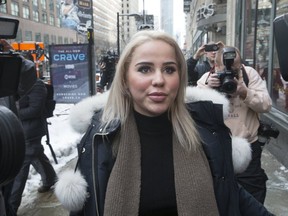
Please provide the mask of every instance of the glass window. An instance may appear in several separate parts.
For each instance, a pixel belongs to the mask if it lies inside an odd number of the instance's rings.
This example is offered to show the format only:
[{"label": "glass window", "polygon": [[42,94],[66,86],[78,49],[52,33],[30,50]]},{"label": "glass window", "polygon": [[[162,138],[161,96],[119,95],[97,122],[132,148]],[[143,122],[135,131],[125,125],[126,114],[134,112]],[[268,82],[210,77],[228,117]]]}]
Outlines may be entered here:
[{"label": "glass window", "polygon": [[57,27],[60,27],[60,22],[61,24],[60,18],[57,18],[57,24],[56,22]]},{"label": "glass window", "polygon": [[18,29],[17,34],[15,40],[15,41],[20,42],[22,41],[22,29]]},{"label": "glass window", "polygon": [[[273,63],[272,84],[272,89],[271,96],[273,103],[274,106],[281,111],[286,112],[288,111],[288,82],[283,79],[281,75],[281,71],[280,71],[277,53],[275,44],[274,47],[274,56]],[[288,13],[288,0],[277,0],[276,11],[276,17],[280,16],[284,14]]]},{"label": "glass window", "polygon": [[246,63],[251,66],[254,66],[255,62],[254,61],[254,53],[255,25],[255,12],[256,14],[255,7],[256,3],[255,0],[248,0],[246,1],[245,16],[244,28],[246,34],[244,38],[244,47],[243,58]]},{"label": "glass window", "polygon": [[55,24],[55,20],[54,15],[50,15],[49,22],[50,25],[54,26]]},{"label": "glass window", "polygon": [[35,41],[38,42],[42,42],[41,35],[41,33],[35,33]]},{"label": "glass window", "polygon": [[51,42],[52,44],[56,44],[57,43],[56,38],[56,36],[55,35],[51,35]]},{"label": "glass window", "polygon": [[0,4],[0,12],[3,13],[7,13],[7,8],[6,4],[2,4],[1,6]]},{"label": "glass window", "polygon": [[48,20],[47,15],[48,14],[44,13],[42,15],[42,22],[46,24],[48,23]]},{"label": "glass window", "polygon": [[52,11],[54,11],[54,4],[53,0],[50,0],[49,6],[49,10]]},{"label": "glass window", "polygon": [[46,10],[46,0],[41,0],[41,3],[42,9]]},{"label": "glass window", "polygon": [[22,11],[23,9],[23,18],[28,19],[30,18],[30,11],[28,6],[23,6]]},{"label": "glass window", "polygon": [[38,6],[38,0],[33,0],[33,4],[34,6]]},{"label": "glass window", "polygon": [[257,17],[257,23],[256,28],[257,26],[256,39],[256,49],[255,64],[255,68],[259,73],[262,77],[263,79],[267,80],[267,73],[264,71],[268,71],[269,53],[270,27],[271,29],[270,21],[272,6],[271,0],[268,0],[264,1],[262,0],[258,2]]},{"label": "glass window", "polygon": [[25,31],[25,41],[32,41],[32,31]]},{"label": "glass window", "polygon": [[37,11],[33,11],[33,20],[37,22],[39,22],[39,12]]},{"label": "glass window", "polygon": [[11,2],[11,15],[18,16],[19,16],[19,7],[18,3],[14,2]]},{"label": "glass window", "polygon": [[63,38],[60,36],[58,36],[58,42],[59,44],[63,44]]},{"label": "glass window", "polygon": [[67,37],[65,37],[64,40],[64,44],[68,44],[69,42]]},{"label": "glass window", "polygon": [[44,44],[46,48],[49,44],[49,34],[44,34]]}]

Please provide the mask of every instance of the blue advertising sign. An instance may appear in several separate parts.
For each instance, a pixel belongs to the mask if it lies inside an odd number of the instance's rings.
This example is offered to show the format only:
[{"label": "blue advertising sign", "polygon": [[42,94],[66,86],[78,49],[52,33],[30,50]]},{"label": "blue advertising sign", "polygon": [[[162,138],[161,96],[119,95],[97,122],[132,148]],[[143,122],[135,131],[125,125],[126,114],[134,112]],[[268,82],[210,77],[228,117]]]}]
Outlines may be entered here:
[{"label": "blue advertising sign", "polygon": [[58,0],[58,2],[60,9],[60,15],[61,27],[69,28],[74,30],[78,32],[79,34],[86,35],[88,30],[86,29],[91,28],[93,28],[93,15],[92,0]]},{"label": "blue advertising sign", "polygon": [[89,79],[88,48],[88,44],[72,44],[68,45],[49,45],[49,51],[50,73],[52,83],[54,87],[54,98],[57,103],[76,103],[90,95],[89,94]]}]

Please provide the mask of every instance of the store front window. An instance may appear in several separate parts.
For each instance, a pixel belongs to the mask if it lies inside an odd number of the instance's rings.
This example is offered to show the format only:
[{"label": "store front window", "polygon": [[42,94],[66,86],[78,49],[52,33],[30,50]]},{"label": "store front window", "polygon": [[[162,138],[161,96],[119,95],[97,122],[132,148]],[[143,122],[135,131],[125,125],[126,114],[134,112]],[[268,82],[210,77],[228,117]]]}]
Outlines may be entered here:
[{"label": "store front window", "polygon": [[[286,13],[288,13],[288,0],[281,0],[275,1],[277,5],[273,5],[274,1],[270,0],[245,0],[245,15],[244,30],[245,32],[243,42],[243,58],[246,64],[255,68],[263,79],[267,82],[267,86],[270,87],[270,94],[274,107],[283,112],[288,112],[288,82],[284,81],[281,75],[276,48],[274,47],[274,52],[271,73],[269,70],[269,65],[270,61],[269,56],[273,50],[270,45],[270,36],[272,28],[271,22],[275,17],[271,17],[274,7],[276,8],[276,12],[275,16],[277,17]],[[272,76],[268,76],[270,72]]]},{"label": "store front window", "polygon": [[269,55],[269,49],[270,31],[271,27],[270,23],[272,6],[271,0],[259,0],[258,3],[257,13],[256,18],[257,22],[256,29],[256,43],[255,68],[259,73],[263,79],[267,80],[268,71]]},{"label": "store front window", "polygon": [[[272,90],[273,94],[271,96],[273,100],[274,104],[274,106],[278,109],[283,112],[288,112],[288,82],[283,79],[281,75],[276,48],[276,46],[274,46],[274,53],[273,65],[274,67],[272,79]],[[288,0],[278,0],[276,4],[276,17],[280,16],[284,14],[288,13]]]}]

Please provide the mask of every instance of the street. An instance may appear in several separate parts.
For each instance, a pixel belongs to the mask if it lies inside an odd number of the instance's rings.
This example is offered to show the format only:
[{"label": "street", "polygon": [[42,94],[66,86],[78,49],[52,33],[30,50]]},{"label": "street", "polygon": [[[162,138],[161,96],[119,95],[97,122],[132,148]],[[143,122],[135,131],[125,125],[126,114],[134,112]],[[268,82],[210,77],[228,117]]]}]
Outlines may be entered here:
[{"label": "street", "polygon": [[[266,171],[269,179],[267,183],[267,195],[265,205],[269,210],[277,216],[287,216],[288,214],[288,169],[281,165],[274,156],[265,149],[264,149],[262,157],[262,161],[263,167]],[[36,190],[37,197],[34,203],[26,203],[25,200],[22,200],[22,204],[17,214],[20,216],[68,216],[69,214],[60,204],[55,196],[52,191],[43,194],[39,194]],[[62,169],[67,169],[67,167],[73,168],[75,164],[75,158]]]}]

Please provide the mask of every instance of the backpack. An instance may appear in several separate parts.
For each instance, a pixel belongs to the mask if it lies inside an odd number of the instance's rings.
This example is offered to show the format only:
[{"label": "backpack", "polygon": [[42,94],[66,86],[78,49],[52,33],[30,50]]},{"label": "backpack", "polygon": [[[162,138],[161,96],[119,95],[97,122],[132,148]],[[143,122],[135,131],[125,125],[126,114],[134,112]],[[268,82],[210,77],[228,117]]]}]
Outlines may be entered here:
[{"label": "backpack", "polygon": [[53,85],[45,83],[45,86],[47,90],[47,95],[46,99],[45,108],[44,114],[46,118],[49,118],[53,116],[53,113],[55,109],[56,103],[57,102],[53,99],[54,95],[54,89]]}]

